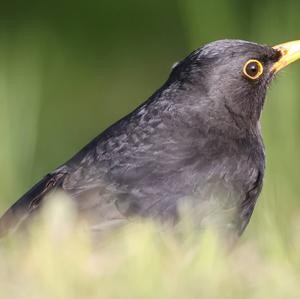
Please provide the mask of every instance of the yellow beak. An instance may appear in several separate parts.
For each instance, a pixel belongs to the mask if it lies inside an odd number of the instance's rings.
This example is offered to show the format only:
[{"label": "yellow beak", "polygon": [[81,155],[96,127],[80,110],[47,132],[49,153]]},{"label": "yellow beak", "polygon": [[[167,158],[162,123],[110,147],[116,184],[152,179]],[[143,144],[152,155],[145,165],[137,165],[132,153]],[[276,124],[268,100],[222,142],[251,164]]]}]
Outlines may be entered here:
[{"label": "yellow beak", "polygon": [[275,63],[274,64],[272,68],[272,71],[277,72],[291,63],[299,59],[300,59],[300,40],[296,40],[296,41],[289,42],[274,46],[273,48],[280,51],[282,54],[281,58]]}]

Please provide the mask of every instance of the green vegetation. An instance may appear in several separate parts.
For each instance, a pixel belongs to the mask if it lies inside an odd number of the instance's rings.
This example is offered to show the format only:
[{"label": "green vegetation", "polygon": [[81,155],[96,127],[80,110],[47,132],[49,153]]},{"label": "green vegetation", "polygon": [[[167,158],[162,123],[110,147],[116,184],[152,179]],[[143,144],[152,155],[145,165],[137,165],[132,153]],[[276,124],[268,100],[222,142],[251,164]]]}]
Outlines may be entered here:
[{"label": "green vegetation", "polygon": [[[234,0],[199,1],[189,0],[176,2],[172,0],[144,2],[136,0],[118,2],[89,0],[84,2],[46,0],[39,3],[30,0],[3,4],[0,14],[0,205],[1,212],[42,176],[67,159],[103,129],[131,110],[160,86],[167,76],[172,64],[203,43],[222,38],[238,38],[273,44],[300,38],[299,1],[257,0],[249,2]],[[71,220],[57,221],[64,229],[56,229],[56,212],[50,215],[53,221],[34,231],[30,240],[25,242],[8,240],[0,244],[0,298],[221,298],[297,298],[299,293],[297,286],[300,277],[299,244],[300,185],[299,181],[300,149],[300,63],[295,63],[278,76],[268,95],[262,119],[267,158],[267,166],[264,188],[249,226],[233,253],[226,254],[212,233],[205,234],[203,238],[192,232],[187,232],[184,241],[180,241],[171,234],[152,224],[136,224],[92,251],[90,242],[81,234],[69,231]]]},{"label": "green vegetation", "polygon": [[[27,238],[9,239],[1,243],[0,258],[0,274],[1,298],[68,298],[72,299],[91,298],[173,298],[235,298],[299,298],[298,282],[300,278],[299,238],[295,229],[291,230],[285,241],[272,226],[265,222],[261,234],[242,242],[228,254],[227,244],[218,239],[212,231],[206,231],[201,236],[187,224],[179,236],[156,224],[147,222],[136,222],[120,231],[104,236],[99,243],[91,240],[84,229],[79,227],[75,230],[74,216],[69,202],[63,194],[53,196],[43,214]],[[286,241],[294,245],[288,247]]]}]

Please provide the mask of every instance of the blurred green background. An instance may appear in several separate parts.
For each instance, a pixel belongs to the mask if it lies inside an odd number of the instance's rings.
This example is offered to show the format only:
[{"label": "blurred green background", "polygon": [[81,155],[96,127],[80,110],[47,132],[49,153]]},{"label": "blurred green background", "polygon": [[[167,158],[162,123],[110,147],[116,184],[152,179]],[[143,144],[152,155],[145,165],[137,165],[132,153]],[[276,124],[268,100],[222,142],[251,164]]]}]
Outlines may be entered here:
[{"label": "blurred green background", "polygon": [[[296,0],[281,1],[277,0],[251,1],[229,0],[141,1],[137,0],[115,1],[102,0],[86,1],[29,0],[25,1],[3,2],[0,14],[0,174],[0,207],[2,211],[42,176],[72,156],[92,138],[112,123],[129,112],[154,92],[166,79],[173,63],[181,59],[194,49],[210,41],[225,38],[239,38],[272,45],[300,38],[300,2]],[[265,224],[278,228],[284,238],[285,232],[300,213],[299,155],[300,139],[298,132],[300,128],[300,61],[286,69],[274,83],[268,95],[262,120],[267,156],[267,165],[264,189],[246,234],[257,235]]]}]

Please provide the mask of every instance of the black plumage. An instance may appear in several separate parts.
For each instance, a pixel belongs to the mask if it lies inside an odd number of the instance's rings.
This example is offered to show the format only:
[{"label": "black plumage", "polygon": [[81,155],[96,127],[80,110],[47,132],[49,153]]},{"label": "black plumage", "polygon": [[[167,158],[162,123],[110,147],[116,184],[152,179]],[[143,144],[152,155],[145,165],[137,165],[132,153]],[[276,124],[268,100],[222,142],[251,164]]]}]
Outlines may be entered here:
[{"label": "black plumage", "polygon": [[[262,186],[265,164],[264,151],[259,122],[267,88],[274,75],[272,65],[279,60],[282,54],[279,50],[266,46],[239,40],[223,40],[208,44],[192,53],[173,68],[167,82],[145,102],[131,113],[107,129],[67,162],[49,174],[24,195],[1,217],[1,235],[20,226],[39,209],[46,194],[53,189],[62,189],[71,195],[81,216],[86,219],[91,229],[101,230],[125,223],[134,216],[149,217],[169,222],[175,225],[180,222],[179,208],[181,204],[189,203],[193,207],[191,215],[201,225],[208,222],[220,222],[220,226],[240,235],[249,221]],[[262,62],[264,72],[258,79],[252,80],[243,74],[243,67],[251,58]]]}]

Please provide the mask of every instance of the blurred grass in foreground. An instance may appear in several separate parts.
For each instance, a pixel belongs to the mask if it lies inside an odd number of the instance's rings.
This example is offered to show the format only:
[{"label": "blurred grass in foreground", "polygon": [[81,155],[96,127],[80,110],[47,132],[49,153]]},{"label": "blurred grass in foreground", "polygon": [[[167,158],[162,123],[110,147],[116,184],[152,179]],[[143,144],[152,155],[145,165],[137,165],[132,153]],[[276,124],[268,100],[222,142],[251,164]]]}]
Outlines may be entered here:
[{"label": "blurred grass in foreground", "polygon": [[245,242],[241,242],[230,254],[223,249],[227,246],[221,242],[211,230],[201,235],[188,228],[180,238],[158,225],[151,222],[136,223],[110,235],[104,236],[98,244],[92,241],[83,229],[74,229],[74,215],[64,195],[55,195],[44,210],[43,215],[31,232],[29,238],[2,240],[0,250],[0,298],[30,298],[81,298],[165,298],[201,298],[299,298],[300,261],[299,257],[300,243],[295,230],[291,229],[288,237],[293,246],[287,249],[286,244],[266,222],[262,233],[253,240],[249,239]]}]

